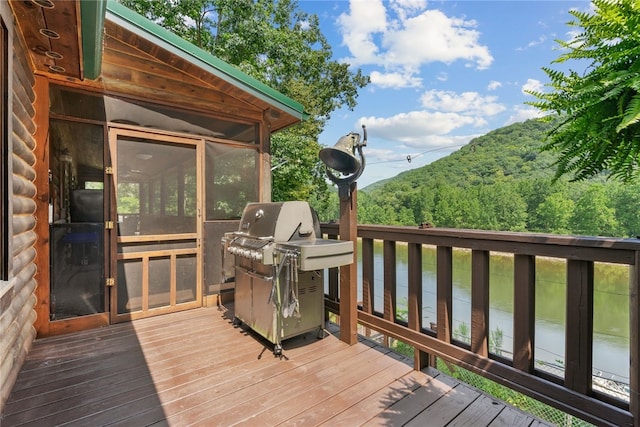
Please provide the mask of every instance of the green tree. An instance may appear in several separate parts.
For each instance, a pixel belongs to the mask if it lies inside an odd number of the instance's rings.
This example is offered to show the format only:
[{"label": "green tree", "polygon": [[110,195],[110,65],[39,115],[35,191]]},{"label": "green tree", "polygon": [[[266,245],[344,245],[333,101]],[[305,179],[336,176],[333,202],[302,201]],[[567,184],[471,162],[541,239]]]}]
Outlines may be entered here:
[{"label": "green tree", "polygon": [[502,181],[489,186],[482,186],[478,187],[478,194],[480,219],[480,223],[477,228],[492,230],[517,231],[524,231],[526,226],[527,212],[527,205],[516,189],[512,182],[508,181]]},{"label": "green tree", "polygon": [[538,219],[541,228],[535,231],[545,232],[559,234],[566,234],[570,233],[569,226],[569,222],[573,214],[575,204],[572,200],[568,198],[568,195],[561,192],[555,192],[548,195],[542,203],[536,208],[535,215]]},{"label": "green tree", "polygon": [[[278,133],[272,140],[273,165],[287,164],[291,167],[280,167],[273,180],[273,200],[307,199],[314,192],[326,193],[323,168],[319,166],[318,152],[320,148],[318,138],[332,112],[344,106],[351,109],[356,105],[358,90],[369,83],[369,78],[359,70],[351,71],[349,65],[332,60],[332,48],[320,30],[317,16],[303,12],[295,0],[118,0],[123,4],[161,25],[282,93],[302,103],[310,118],[301,124]],[[318,164],[299,171],[294,166],[299,162],[307,166],[312,159]]]},{"label": "green tree", "polygon": [[636,183],[616,186],[611,190],[613,203],[616,214],[616,218],[620,226],[620,234],[625,237],[635,237],[640,236],[640,183]]},{"label": "green tree", "polygon": [[443,185],[436,189],[434,214],[433,214],[435,225],[442,227],[463,228],[482,228],[480,216],[481,211],[478,197],[475,188],[464,189],[447,185]]},{"label": "green tree", "polygon": [[616,236],[619,232],[619,226],[615,216],[615,211],[611,206],[611,201],[607,195],[604,184],[592,184],[582,195],[576,203],[573,215],[570,222],[572,231],[580,234],[594,236]]},{"label": "green tree", "polygon": [[550,80],[550,92],[529,91],[539,100],[529,104],[547,112],[554,112],[563,117],[562,121],[550,133],[544,149],[558,152],[556,177],[569,173],[574,180],[582,180],[603,172],[610,172],[612,176],[627,182],[638,176],[640,161],[640,3],[636,0],[593,0],[594,14],[573,9],[569,13],[575,18],[567,24],[578,29],[579,33],[570,41],[558,41],[563,52],[555,62],[561,63],[576,60],[580,67],[586,67],[584,74],[572,70],[566,73],[548,68],[543,68]]}]

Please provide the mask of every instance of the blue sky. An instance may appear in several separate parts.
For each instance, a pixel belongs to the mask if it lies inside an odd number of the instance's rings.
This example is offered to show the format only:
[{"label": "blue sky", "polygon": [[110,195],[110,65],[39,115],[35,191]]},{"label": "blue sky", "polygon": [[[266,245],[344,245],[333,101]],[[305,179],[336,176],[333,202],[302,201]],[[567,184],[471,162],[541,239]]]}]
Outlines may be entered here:
[{"label": "blue sky", "polygon": [[458,149],[476,137],[503,126],[539,116],[539,112],[523,103],[534,98],[524,93],[524,89],[543,90],[548,80],[541,68],[566,69],[568,65],[550,64],[561,54],[556,39],[570,40],[576,29],[565,24],[572,18],[567,12],[573,8],[586,11],[591,7],[589,1],[518,1],[449,0],[443,1],[409,0],[299,0],[300,9],[318,15],[322,31],[332,47],[335,59],[349,63],[371,77],[371,83],[359,92],[358,104],[354,111],[343,109],[333,113],[320,139],[320,144],[332,147],[339,137],[352,131],[362,133],[361,124],[367,125],[368,145],[364,150],[367,166],[357,183],[360,188],[410,169],[423,166]]}]

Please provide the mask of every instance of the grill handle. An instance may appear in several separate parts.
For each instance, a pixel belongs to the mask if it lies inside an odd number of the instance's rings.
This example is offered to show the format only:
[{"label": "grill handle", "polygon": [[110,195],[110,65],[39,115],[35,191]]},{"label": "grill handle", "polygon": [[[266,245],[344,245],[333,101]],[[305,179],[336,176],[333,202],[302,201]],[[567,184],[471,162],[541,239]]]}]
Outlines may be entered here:
[{"label": "grill handle", "polygon": [[254,271],[248,269],[241,266],[236,265],[235,268],[245,274],[253,278],[267,282],[273,281],[274,277],[272,276],[267,276],[260,274],[259,274]]}]

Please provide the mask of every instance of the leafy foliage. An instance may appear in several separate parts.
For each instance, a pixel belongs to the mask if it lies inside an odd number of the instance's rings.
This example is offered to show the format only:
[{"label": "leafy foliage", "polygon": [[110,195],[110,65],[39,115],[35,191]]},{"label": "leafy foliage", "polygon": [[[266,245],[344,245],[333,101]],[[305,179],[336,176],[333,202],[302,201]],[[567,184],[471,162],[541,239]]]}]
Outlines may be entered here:
[{"label": "leafy foliage", "polygon": [[586,72],[581,74],[573,70],[565,73],[549,68],[543,68],[550,80],[551,92],[529,91],[539,100],[530,104],[546,112],[553,112],[563,116],[563,120],[552,129],[549,140],[543,149],[557,151],[559,156],[555,164],[557,168],[556,178],[569,173],[574,180],[583,180],[605,171],[610,172],[611,176],[627,182],[638,176],[640,156],[640,2],[633,0],[594,0],[595,13],[591,14],[577,10],[570,11],[574,18],[568,25],[580,29],[580,33],[570,41],[558,41],[563,52],[554,63],[575,61],[579,64],[586,64]]}]

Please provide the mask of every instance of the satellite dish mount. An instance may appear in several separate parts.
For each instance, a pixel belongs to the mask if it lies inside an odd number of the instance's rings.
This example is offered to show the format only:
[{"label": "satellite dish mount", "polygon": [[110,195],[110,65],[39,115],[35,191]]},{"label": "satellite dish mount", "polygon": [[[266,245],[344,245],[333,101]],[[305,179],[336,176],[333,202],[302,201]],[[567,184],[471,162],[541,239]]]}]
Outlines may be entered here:
[{"label": "satellite dish mount", "polygon": [[340,200],[347,200],[351,197],[352,186],[364,171],[365,165],[365,158],[361,149],[366,146],[367,140],[366,126],[362,124],[363,132],[363,139],[361,143],[359,133],[352,132],[340,138],[334,147],[321,149],[319,155],[325,165],[327,177],[338,186]]}]

